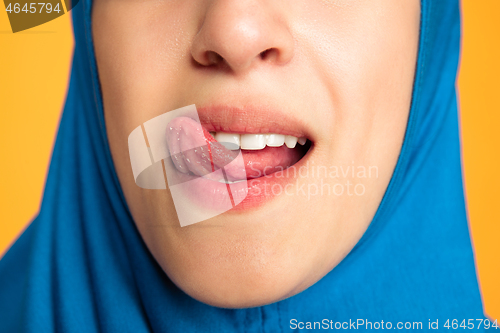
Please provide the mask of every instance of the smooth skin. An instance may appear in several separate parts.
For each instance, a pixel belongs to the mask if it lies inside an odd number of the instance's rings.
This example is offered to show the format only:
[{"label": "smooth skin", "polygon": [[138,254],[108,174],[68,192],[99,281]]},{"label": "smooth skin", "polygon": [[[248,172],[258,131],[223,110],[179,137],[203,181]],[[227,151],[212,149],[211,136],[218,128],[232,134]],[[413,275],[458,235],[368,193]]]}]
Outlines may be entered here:
[{"label": "smooth skin", "polygon": [[[138,229],[148,248],[171,280],[182,290],[199,301],[219,307],[236,308],[258,306],[278,301],[303,291],[327,274],[349,253],[368,227],[381,201],[395,167],[402,145],[409,112],[417,57],[420,17],[420,0],[168,0],[94,0],[92,29],[103,98],[107,132],[114,164],[129,207]],[[327,184],[332,188],[337,184],[362,184],[365,190],[362,195],[344,193],[340,195],[279,195],[258,208],[237,212],[231,211],[188,227],[180,227],[169,190],[143,190],[134,183],[128,152],[127,139],[132,130],[144,122],[167,111],[192,104],[220,103],[240,107],[256,102],[273,106],[300,120],[310,130],[313,147],[307,156],[310,166],[372,168],[372,176],[300,177],[297,184],[308,186]]]}]

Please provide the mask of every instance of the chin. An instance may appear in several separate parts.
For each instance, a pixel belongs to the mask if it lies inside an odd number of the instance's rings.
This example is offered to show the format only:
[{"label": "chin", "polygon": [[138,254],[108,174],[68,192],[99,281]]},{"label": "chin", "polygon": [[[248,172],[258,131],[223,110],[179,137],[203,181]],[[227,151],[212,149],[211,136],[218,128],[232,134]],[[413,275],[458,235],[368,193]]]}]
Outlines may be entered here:
[{"label": "chin", "polygon": [[[178,287],[196,300],[212,306],[224,308],[246,308],[260,306],[276,302],[289,297],[308,287],[303,284],[303,278],[296,263],[284,262],[277,258],[266,258],[237,259],[217,264],[210,263],[210,260],[204,260],[200,258],[200,262],[194,262],[192,268],[175,274],[168,274]],[[253,251],[242,250],[241,256],[254,256]]]},{"label": "chin", "polygon": [[319,261],[316,249],[320,247],[322,240],[315,246],[307,246],[303,241],[308,236],[292,227],[293,223],[304,224],[292,219],[275,220],[263,219],[263,213],[254,213],[251,217],[228,214],[184,228],[167,228],[162,237],[149,234],[151,251],[169,278],[184,292],[199,301],[216,307],[227,308],[245,308],[266,305],[293,296],[313,284],[330,270]]}]

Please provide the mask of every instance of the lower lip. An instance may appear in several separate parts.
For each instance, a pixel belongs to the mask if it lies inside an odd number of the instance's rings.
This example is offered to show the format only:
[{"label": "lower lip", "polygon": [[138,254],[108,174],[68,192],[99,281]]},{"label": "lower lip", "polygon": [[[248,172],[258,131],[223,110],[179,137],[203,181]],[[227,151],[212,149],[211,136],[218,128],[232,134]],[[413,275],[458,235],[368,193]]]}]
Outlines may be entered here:
[{"label": "lower lip", "polygon": [[[184,184],[183,189],[186,196],[191,200],[195,207],[209,210],[225,212],[229,211],[234,212],[243,212],[258,208],[269,202],[277,196],[293,192],[293,188],[299,169],[305,167],[306,161],[312,149],[308,149],[310,150],[295,164],[287,169],[257,178],[237,183],[227,184],[196,176],[184,174],[176,171],[179,177],[183,179]],[[188,181],[196,179],[196,182]],[[291,172],[291,168],[296,169]],[[227,207],[232,207],[228,211]]]}]

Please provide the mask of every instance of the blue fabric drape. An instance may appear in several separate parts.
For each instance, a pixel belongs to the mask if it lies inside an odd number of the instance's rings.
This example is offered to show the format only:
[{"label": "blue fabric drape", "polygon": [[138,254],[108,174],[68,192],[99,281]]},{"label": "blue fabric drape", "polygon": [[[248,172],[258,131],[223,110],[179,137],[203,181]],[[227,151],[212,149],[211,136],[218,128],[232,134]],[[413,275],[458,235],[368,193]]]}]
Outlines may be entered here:
[{"label": "blue fabric drape", "polygon": [[421,36],[412,104],[404,142],[395,171],[379,209],[365,234],[348,256],[333,270],[317,283],[303,292],[286,300],[256,308],[232,310],[212,307],[199,302],[186,295],[168,279],[147,249],[132,220],[115,172],[106,137],[102,103],[93,50],[90,20],[91,0],[83,0],[73,10],[75,49],[69,89],[53,153],[40,213],[0,261],[0,332],[284,332],[293,331],[295,321],[318,322],[324,319],[347,323],[361,319],[374,322],[421,322],[425,331],[430,321],[439,320],[440,330],[447,319],[484,319],[468,228],[462,181],[459,128],[455,84],[460,48],[460,17],[458,0],[422,0]]}]

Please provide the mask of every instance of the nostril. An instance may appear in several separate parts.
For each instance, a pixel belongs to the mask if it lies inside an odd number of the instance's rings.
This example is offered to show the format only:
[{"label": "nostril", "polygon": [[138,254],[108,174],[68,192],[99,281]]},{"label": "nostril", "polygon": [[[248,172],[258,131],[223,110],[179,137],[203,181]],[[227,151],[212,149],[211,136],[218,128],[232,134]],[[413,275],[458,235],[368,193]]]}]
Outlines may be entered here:
[{"label": "nostril", "polygon": [[223,57],[217,53],[212,51],[208,51],[206,54],[206,58],[208,63],[208,66],[213,65],[215,65],[220,63],[223,61]]},{"label": "nostril", "polygon": [[274,49],[268,49],[260,53],[260,57],[262,60],[266,60],[270,55],[273,50]]},{"label": "nostril", "polygon": [[260,59],[264,61],[280,61],[281,56],[282,58],[282,53],[280,49],[276,48],[269,48],[259,54]]}]

